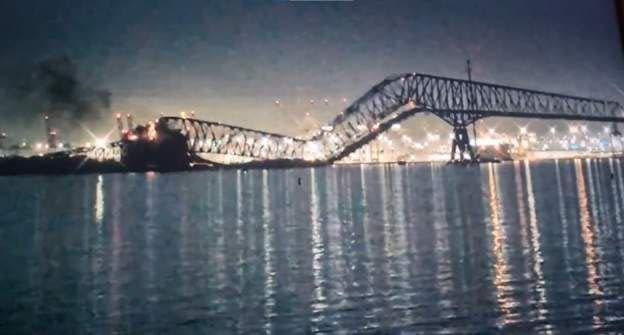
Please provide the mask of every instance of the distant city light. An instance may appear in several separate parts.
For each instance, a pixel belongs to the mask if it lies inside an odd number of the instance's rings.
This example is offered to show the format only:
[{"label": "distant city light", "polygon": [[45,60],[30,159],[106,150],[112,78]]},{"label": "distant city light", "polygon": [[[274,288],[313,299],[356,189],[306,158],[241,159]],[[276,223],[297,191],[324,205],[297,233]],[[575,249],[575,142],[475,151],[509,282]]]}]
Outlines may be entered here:
[{"label": "distant city light", "polygon": [[107,142],[108,141],[104,138],[97,138],[95,141],[95,146],[99,148],[102,148],[106,146]]},{"label": "distant city light", "polygon": [[429,133],[427,133],[427,140],[430,142],[434,142],[439,140],[440,138],[441,137],[437,134]]}]

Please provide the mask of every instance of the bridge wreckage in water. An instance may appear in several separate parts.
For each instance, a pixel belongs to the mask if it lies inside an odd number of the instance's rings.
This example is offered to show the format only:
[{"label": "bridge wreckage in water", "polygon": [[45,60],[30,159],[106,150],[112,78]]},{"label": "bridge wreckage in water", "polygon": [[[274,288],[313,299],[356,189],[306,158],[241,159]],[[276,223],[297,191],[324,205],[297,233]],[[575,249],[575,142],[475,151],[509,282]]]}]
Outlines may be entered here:
[{"label": "bridge wreckage in water", "polygon": [[376,138],[392,126],[422,112],[432,113],[448,123],[453,129],[451,160],[458,154],[461,161],[468,154],[470,161],[477,158],[469,140],[468,126],[480,119],[492,116],[618,122],[624,122],[624,110],[619,102],[578,97],[466,80],[412,73],[390,77],[377,84],[309,138],[298,138],[214,122],[182,117],[161,117],[156,122],[124,132],[120,145],[122,149],[121,160],[130,170],[185,170],[197,165],[226,166],[309,166],[330,164],[347,156]]}]

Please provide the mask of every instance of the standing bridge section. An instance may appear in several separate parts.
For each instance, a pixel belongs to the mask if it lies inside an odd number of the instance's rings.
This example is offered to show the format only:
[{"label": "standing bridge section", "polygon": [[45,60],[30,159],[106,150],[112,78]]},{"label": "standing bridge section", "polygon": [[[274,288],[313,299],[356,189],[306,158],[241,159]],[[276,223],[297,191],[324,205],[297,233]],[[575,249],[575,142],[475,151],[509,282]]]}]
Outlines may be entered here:
[{"label": "standing bridge section", "polygon": [[453,157],[456,149],[460,151],[460,158],[466,150],[474,157],[469,141],[467,127],[480,119],[488,117],[511,117],[619,122],[624,122],[624,110],[619,102],[579,97],[494,84],[413,73],[391,76],[377,84],[309,138],[297,138],[202,120],[168,117],[159,118],[159,124],[169,130],[181,132],[186,138],[188,150],[192,155],[213,154],[239,157],[246,160],[293,160],[319,164],[330,163],[345,157],[374,139],[393,125],[401,122],[418,113],[429,112],[439,117],[454,128]]}]

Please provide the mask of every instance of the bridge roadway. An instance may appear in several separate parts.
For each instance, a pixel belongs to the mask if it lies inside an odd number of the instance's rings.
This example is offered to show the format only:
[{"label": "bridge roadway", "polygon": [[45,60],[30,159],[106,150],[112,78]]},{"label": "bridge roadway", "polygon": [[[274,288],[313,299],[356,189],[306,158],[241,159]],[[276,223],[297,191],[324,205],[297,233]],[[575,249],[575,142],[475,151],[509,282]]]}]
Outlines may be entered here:
[{"label": "bridge roadway", "polygon": [[624,110],[619,102],[572,96],[480,82],[413,73],[390,76],[377,84],[309,138],[297,138],[214,122],[178,117],[163,117],[159,119],[160,125],[174,131],[180,131],[186,138],[188,150],[197,161],[207,154],[213,156],[239,157],[243,161],[296,161],[313,164],[328,164],[345,157],[371,141],[392,126],[422,112],[429,112],[439,117],[453,127],[455,134],[453,141],[453,152],[458,149],[463,158],[463,151],[471,151],[466,128],[477,120],[488,117],[511,117],[619,122],[624,122]]}]

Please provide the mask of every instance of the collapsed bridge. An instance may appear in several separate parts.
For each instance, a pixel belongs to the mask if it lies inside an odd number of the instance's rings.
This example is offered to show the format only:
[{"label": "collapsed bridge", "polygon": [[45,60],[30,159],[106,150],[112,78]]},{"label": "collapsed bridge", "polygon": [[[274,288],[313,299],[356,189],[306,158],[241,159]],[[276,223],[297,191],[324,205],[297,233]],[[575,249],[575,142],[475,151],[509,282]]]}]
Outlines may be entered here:
[{"label": "collapsed bridge", "polygon": [[624,122],[624,110],[619,102],[585,98],[480,82],[413,73],[391,76],[377,84],[309,138],[297,138],[214,122],[182,117],[161,117],[158,121],[156,127],[160,133],[173,134],[184,140],[190,163],[219,163],[214,157],[228,157],[222,164],[231,164],[257,162],[266,163],[276,162],[308,165],[319,164],[329,164],[345,157],[370,142],[393,125],[404,121],[421,112],[430,112],[448,123],[454,130],[452,158],[457,148],[461,158],[466,150],[475,159],[468,137],[467,127],[480,119],[488,117],[511,117],[619,122]]}]

